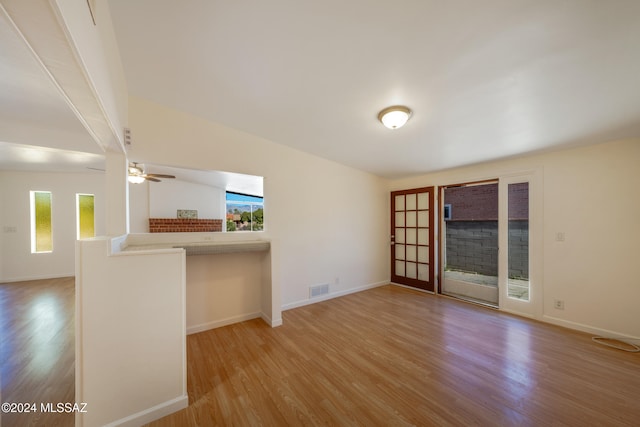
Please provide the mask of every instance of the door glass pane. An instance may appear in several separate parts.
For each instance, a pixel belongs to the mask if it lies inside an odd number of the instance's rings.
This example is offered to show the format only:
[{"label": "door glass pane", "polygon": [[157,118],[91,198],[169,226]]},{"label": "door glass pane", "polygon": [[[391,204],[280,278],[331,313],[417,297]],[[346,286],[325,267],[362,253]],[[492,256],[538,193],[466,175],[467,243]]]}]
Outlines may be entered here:
[{"label": "door glass pane", "polygon": [[508,297],[528,301],[529,301],[530,282],[529,281],[529,187],[527,182],[508,185]]},{"label": "door glass pane", "polygon": [[418,229],[418,241],[417,243],[421,245],[428,245],[428,229]]},{"label": "door glass pane", "polygon": [[411,244],[416,244],[416,229],[408,228],[410,229],[406,229],[406,243]]},{"label": "door glass pane", "polygon": [[428,281],[429,279],[429,265],[427,264],[418,264],[418,279],[421,280]]},{"label": "door glass pane", "polygon": [[405,258],[404,251],[405,253],[405,245],[400,245],[396,244],[395,247],[395,258],[399,260],[404,260]]},{"label": "door glass pane", "polygon": [[418,214],[418,226],[421,227],[428,227],[429,225],[429,212],[427,211],[419,211]]},{"label": "door glass pane", "polygon": [[406,197],[406,210],[415,210],[417,205],[416,204],[416,194],[408,194]]},{"label": "door glass pane", "polygon": [[411,262],[407,262],[406,265],[406,277],[414,279],[417,279],[417,272],[416,263]]},{"label": "door glass pane", "polygon": [[406,226],[409,227],[415,227],[416,225],[416,212],[414,211],[407,211],[406,214]]},{"label": "door glass pane", "polygon": [[498,305],[498,208],[499,188],[498,183],[491,183],[457,186],[443,189],[443,206],[449,205],[452,216],[443,222],[444,265],[442,291],[449,295],[496,306]]},{"label": "door glass pane", "polygon": [[409,261],[416,261],[417,259],[417,257],[416,246],[412,245],[407,245],[406,248],[406,259]]},{"label": "door glass pane", "polygon": [[396,228],[395,231],[395,242],[398,243],[405,243],[405,229],[403,228]]},{"label": "door glass pane", "polygon": [[405,276],[405,262],[403,261],[395,261],[395,274],[398,276]]},{"label": "door glass pane", "polygon": [[396,212],[395,215],[395,225],[400,227],[404,227],[405,225],[404,216],[404,212]]},{"label": "door glass pane", "polygon": [[405,196],[403,195],[398,195],[396,196],[395,197],[395,211],[402,211],[406,208],[404,208],[405,202]]},{"label": "door glass pane", "polygon": [[429,253],[428,250],[429,248],[425,246],[419,246],[418,249],[418,260],[419,262],[428,263],[428,257]]},{"label": "door glass pane", "polygon": [[429,209],[428,200],[428,193],[422,193],[418,194],[418,209]]}]

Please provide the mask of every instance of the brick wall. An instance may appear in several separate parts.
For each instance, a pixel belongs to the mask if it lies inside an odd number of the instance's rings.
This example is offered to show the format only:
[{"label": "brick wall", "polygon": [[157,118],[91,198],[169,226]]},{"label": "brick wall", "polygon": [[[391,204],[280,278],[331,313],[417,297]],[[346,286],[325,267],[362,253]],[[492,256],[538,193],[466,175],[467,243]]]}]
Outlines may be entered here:
[{"label": "brick wall", "polygon": [[149,218],[149,233],[172,232],[222,232],[223,219],[197,219],[175,218]]},{"label": "brick wall", "polygon": [[[451,220],[456,221],[485,220],[498,220],[498,184],[485,184],[476,186],[447,188],[444,192],[444,204],[451,204]],[[528,210],[529,196],[528,183],[518,183],[516,184],[510,184],[508,188],[508,205],[509,219],[528,219]]]},{"label": "brick wall", "polygon": [[477,186],[446,188],[444,194],[444,204],[451,204],[451,220],[459,221],[482,220],[498,220],[498,184],[486,184]]}]

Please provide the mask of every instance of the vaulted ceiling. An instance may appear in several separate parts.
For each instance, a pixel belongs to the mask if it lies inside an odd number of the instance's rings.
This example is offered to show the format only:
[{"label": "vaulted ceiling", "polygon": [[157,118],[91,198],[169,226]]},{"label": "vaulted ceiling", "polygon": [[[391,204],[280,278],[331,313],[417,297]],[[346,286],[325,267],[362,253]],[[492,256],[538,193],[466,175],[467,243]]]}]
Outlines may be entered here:
[{"label": "vaulted ceiling", "polygon": [[[372,1],[368,0],[302,2],[295,0],[254,1],[188,0],[108,0],[130,94],[144,98],[332,160],[385,177],[399,177],[539,151],[640,136],[640,3],[636,0],[449,0]],[[8,48],[14,41],[2,22],[0,30],[2,60],[0,95],[0,143],[30,143],[13,139],[6,123],[14,122],[38,130],[77,131],[78,123],[67,122],[63,109],[49,91],[40,87],[37,73],[22,73],[24,58],[15,57]],[[405,127],[388,131],[377,120],[378,111],[395,103],[411,107],[413,115]],[[38,99],[38,108],[28,105],[29,99]]]}]

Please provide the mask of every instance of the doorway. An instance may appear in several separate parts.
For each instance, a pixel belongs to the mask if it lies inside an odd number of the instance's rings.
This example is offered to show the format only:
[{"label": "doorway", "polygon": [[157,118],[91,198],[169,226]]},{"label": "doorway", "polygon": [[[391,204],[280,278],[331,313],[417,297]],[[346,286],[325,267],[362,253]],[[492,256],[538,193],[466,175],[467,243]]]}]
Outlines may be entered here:
[{"label": "doorway", "polygon": [[441,198],[443,206],[442,227],[443,263],[441,293],[498,308],[499,300],[498,271],[499,213],[499,188],[497,180],[453,185],[441,187]]}]

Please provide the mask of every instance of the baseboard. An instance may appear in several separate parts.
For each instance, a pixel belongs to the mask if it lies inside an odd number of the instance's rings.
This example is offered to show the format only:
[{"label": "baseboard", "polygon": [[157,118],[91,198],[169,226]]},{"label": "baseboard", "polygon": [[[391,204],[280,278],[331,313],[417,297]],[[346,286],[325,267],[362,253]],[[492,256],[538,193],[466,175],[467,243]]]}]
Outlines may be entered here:
[{"label": "baseboard", "polygon": [[263,313],[259,312],[254,312],[231,317],[204,323],[187,327],[187,335],[196,333],[225,326],[236,323],[257,318],[263,318]]},{"label": "baseboard", "polygon": [[609,330],[595,327],[554,317],[547,315],[543,315],[542,320],[548,323],[587,333],[598,336],[623,340],[636,341],[640,341],[640,338]]},{"label": "baseboard", "polygon": [[358,287],[331,293],[323,296],[311,299],[307,299],[291,303],[286,304],[282,306],[282,311],[284,311],[308,305],[355,293],[389,284],[389,280],[375,283]]},{"label": "baseboard", "polygon": [[153,407],[129,416],[115,421],[108,424],[104,427],[135,427],[146,424],[180,410],[188,407],[188,395],[184,395],[177,398],[162,403]]},{"label": "baseboard", "polygon": [[277,319],[273,319],[265,314],[266,313],[261,313],[261,317],[266,323],[272,327],[274,327],[281,326],[283,323],[282,318]]},{"label": "baseboard", "polygon": [[0,279],[0,283],[9,283],[29,281],[42,280],[55,279],[73,277],[75,276],[75,271],[67,274],[44,275],[30,276],[17,277],[9,278],[4,278]]}]

